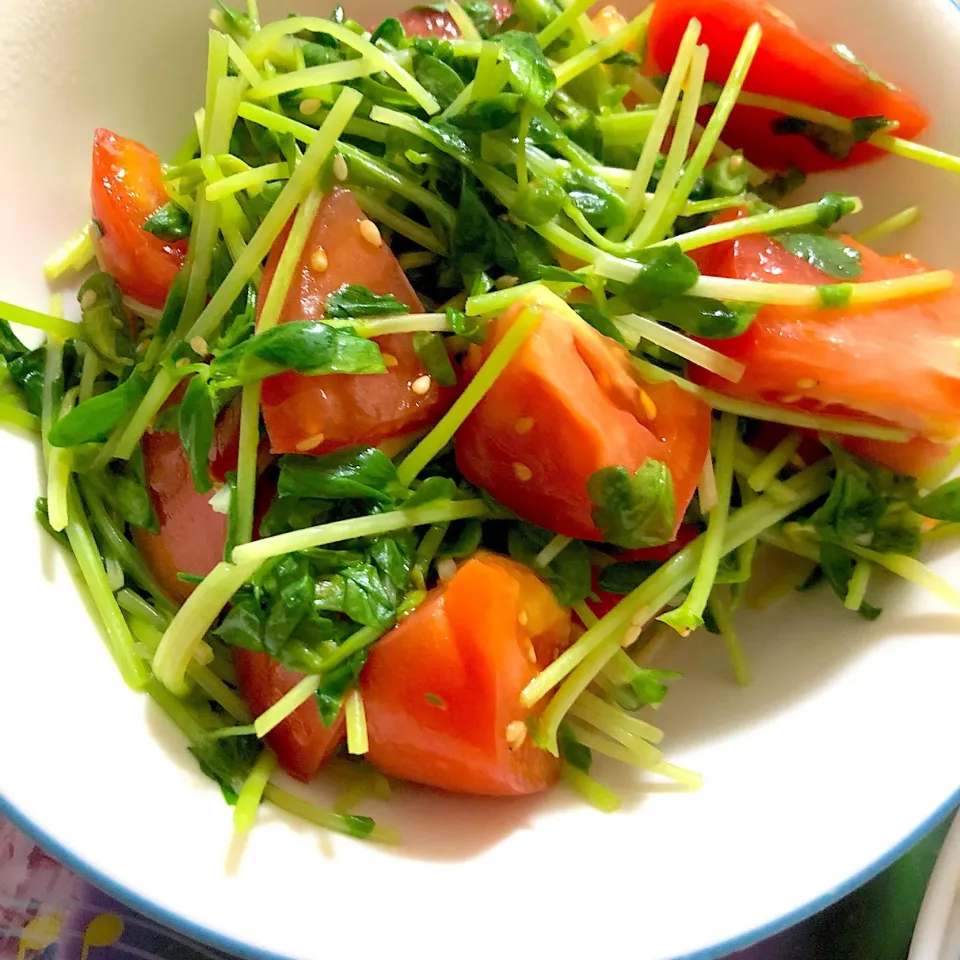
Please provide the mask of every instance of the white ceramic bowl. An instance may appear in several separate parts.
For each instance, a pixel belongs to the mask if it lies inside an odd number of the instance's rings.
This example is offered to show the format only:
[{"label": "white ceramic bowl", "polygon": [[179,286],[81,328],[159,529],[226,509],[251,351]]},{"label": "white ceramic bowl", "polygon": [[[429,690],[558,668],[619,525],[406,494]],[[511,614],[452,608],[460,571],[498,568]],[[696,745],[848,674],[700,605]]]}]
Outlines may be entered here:
[{"label": "white ceramic bowl", "polygon": [[908,960],[955,960],[960,954],[960,818],[956,818],[949,831],[931,876],[923,901],[912,940]]},{"label": "white ceramic bowl", "polygon": [[[627,799],[620,814],[602,816],[559,789],[552,797],[492,803],[406,790],[375,814],[402,828],[405,846],[391,850],[315,833],[266,808],[238,865],[231,858],[231,819],[216,787],[199,774],[180,737],[146,700],[124,689],[63,561],[42,537],[33,519],[38,459],[30,441],[2,435],[0,669],[0,808],[56,854],[131,905],[234,953],[311,960],[350,950],[385,956],[398,949],[468,957],[617,955],[640,959],[722,955],[816,911],[890,862],[960,801],[960,753],[956,748],[956,684],[960,666],[957,619],[914,587],[896,583],[883,599],[888,611],[875,625],[862,624],[823,597],[751,617],[744,629],[755,682],[745,691],[734,686],[719,642],[696,636],[672,649],[662,663],[687,671],[658,716],[671,758],[703,772],[706,786],[696,795],[623,786]],[[0,297],[44,308],[40,260],[88,216],[89,152],[93,128],[104,125],[169,151],[183,135],[202,94],[206,0],[5,0],[0,25],[0,222],[4,231]],[[947,0],[791,0],[782,5],[810,32],[849,43],[863,59],[915,91],[936,117],[927,141],[960,153],[960,121],[952,79],[960,47],[960,11]],[[864,196],[871,220],[918,201],[926,219],[901,239],[936,265],[960,266],[960,180],[897,159],[847,177]],[[937,569],[960,580],[960,562],[943,552],[932,560]],[[368,23],[387,10],[383,0],[350,10]],[[286,1],[266,12],[283,16]]]}]

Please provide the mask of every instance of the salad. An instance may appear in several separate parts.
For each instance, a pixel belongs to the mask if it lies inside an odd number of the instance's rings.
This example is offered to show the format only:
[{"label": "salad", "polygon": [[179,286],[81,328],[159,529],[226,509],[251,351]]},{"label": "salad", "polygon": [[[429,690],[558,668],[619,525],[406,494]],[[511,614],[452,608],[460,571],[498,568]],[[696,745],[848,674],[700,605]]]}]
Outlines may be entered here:
[{"label": "salad", "polygon": [[[39,436],[47,480],[36,518],[76,561],[123,680],[152,698],[186,736],[202,771],[219,783],[242,832],[265,800],[333,831],[387,842],[395,832],[354,809],[396,778],[459,793],[506,796],[545,791],[563,779],[601,810],[616,810],[619,799],[590,772],[596,754],[696,789],[700,777],[667,760],[653,712],[680,677],[652,662],[664,639],[703,627],[727,647],[736,681],[750,680],[735,627],[741,607],[765,606],[802,590],[834,595],[851,618],[881,615],[870,599],[874,576],[900,575],[960,609],[960,593],[917,558],[926,544],[960,531],[960,481],[947,479],[960,460],[960,306],[954,273],[869,247],[919,216],[912,207],[852,237],[838,224],[862,208],[858,197],[831,192],[805,203],[790,198],[808,175],[894,155],[960,172],[960,160],[916,142],[928,120],[919,104],[839,45],[827,47],[761,0],[658,0],[631,19],[586,0],[435,3],[365,26],[342,11],[261,23],[253,0],[241,12],[220,3],[211,15],[205,96],[181,148],[163,161],[146,146],[104,129],[93,135],[92,219],[43,265],[50,280],[77,275],[80,322],[65,318],[59,293],[46,314],[0,302],[0,424]],[[334,762],[349,784],[330,810],[286,790],[280,770],[302,781],[325,776]],[[10,324],[45,332],[41,346],[26,347]]]}]

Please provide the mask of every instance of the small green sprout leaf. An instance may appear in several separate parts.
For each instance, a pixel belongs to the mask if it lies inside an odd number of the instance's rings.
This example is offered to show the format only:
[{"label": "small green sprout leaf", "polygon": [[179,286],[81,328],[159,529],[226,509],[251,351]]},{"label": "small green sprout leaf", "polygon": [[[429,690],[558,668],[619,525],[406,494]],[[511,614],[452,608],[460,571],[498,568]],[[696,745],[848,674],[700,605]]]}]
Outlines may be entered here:
[{"label": "small green sprout leaf", "polygon": [[587,492],[594,506],[591,516],[606,541],[627,548],[655,547],[673,540],[676,521],[676,507],[671,470],[665,463],[649,458],[632,476],[624,466],[602,468],[593,474],[587,482]]}]

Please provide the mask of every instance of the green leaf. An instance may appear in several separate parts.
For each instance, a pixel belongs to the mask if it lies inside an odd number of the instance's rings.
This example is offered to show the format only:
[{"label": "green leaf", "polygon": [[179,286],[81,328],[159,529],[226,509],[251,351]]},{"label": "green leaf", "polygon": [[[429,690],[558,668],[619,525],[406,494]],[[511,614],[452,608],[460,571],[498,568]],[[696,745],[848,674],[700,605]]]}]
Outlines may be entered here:
[{"label": "green leaf", "polygon": [[361,337],[350,327],[334,327],[324,323],[304,320],[284,323],[256,335],[227,350],[213,360],[210,366],[210,378],[246,384],[289,369],[310,376],[334,373],[373,374],[387,372],[378,345],[373,341]]},{"label": "green leaf", "polygon": [[632,307],[639,311],[647,311],[683,294],[696,283],[700,275],[695,262],[683,252],[677,244],[668,245],[639,251],[631,258],[639,265],[639,273],[625,288],[623,296]]},{"label": "green leaf", "polygon": [[[141,472],[132,468],[128,473],[118,473],[108,468],[101,474],[88,474],[100,495],[116,509],[123,521],[135,527],[155,533],[159,533],[159,523]],[[138,449],[137,454],[130,461],[131,469],[138,460],[142,467],[142,455]]]},{"label": "green leaf", "polygon": [[278,491],[280,498],[292,497],[331,500],[351,499],[372,500],[383,505],[392,504],[402,491],[398,481],[396,467],[390,458],[376,447],[353,446],[315,457],[288,455],[281,458]]},{"label": "green leaf", "polygon": [[378,295],[365,286],[358,284],[344,284],[328,296],[325,306],[325,316],[329,319],[345,319],[390,316],[409,313],[410,308],[391,294]]},{"label": "green leaf", "polygon": [[327,501],[307,498],[288,497],[274,500],[260,524],[260,533],[264,538],[316,525],[326,521],[332,507]]},{"label": "green leaf", "polygon": [[[335,721],[341,710],[344,697],[348,690],[355,685],[368,656],[370,650],[363,650],[354,655],[331,671],[324,675],[315,697],[324,726],[330,727]],[[363,822],[370,818],[351,816],[354,820],[361,821],[357,828],[365,829]],[[373,821],[369,820],[371,826],[365,833],[359,832],[353,834],[361,838],[371,833]]]},{"label": "green leaf", "polygon": [[566,174],[564,185],[565,192],[571,201],[595,229],[601,230],[622,225],[626,222],[627,210],[625,200],[600,177],[574,167]]},{"label": "green leaf", "polygon": [[209,456],[213,443],[215,424],[215,415],[209,389],[203,377],[196,375],[191,378],[179,407],[178,430],[180,439],[188,460],[195,489],[200,493],[206,493],[213,487],[209,472]]},{"label": "green leaf", "polygon": [[486,39],[493,35],[499,30],[500,24],[493,5],[485,0],[464,0],[461,6],[473,22],[481,36]]},{"label": "green leaf", "polygon": [[13,332],[10,326],[6,321],[0,320],[0,356],[9,363],[27,354],[29,350],[19,339]]},{"label": "green leaf", "polygon": [[512,528],[508,535],[508,547],[511,557],[528,566],[541,578],[549,583],[558,602],[563,606],[569,607],[584,600],[591,592],[592,571],[587,548],[583,541],[573,540],[545,567],[535,566],[535,559],[540,552],[555,537],[552,532],[526,522],[521,522]]},{"label": "green leaf", "polygon": [[254,30],[253,23],[247,15],[238,11],[224,3],[223,0],[216,0],[217,5],[222,15],[225,24],[229,32],[238,35],[243,38],[249,38]]},{"label": "green leaf", "polygon": [[579,742],[566,723],[562,722],[558,728],[557,740],[561,758],[573,767],[588,774],[592,763],[592,753],[590,749]]},{"label": "green leaf", "polygon": [[189,271],[181,269],[174,278],[165,300],[160,320],[154,333],[154,341],[159,343],[165,340],[177,327],[184,305],[189,279]]},{"label": "green leaf", "polygon": [[774,239],[789,252],[830,276],[842,280],[853,280],[859,278],[862,272],[860,253],[857,249],[844,243],[841,238],[828,234],[821,234],[805,232],[780,232],[773,235]]},{"label": "green leaf", "polygon": [[451,478],[439,476],[432,476],[424,479],[410,497],[403,503],[404,509],[410,509],[440,500],[452,500],[458,497],[459,492],[455,481]]},{"label": "green leaf", "polygon": [[913,503],[913,509],[921,515],[932,519],[951,522],[960,522],[960,478],[955,478],[944,483],[926,496],[920,498]]},{"label": "green leaf", "polygon": [[520,104],[520,97],[516,94],[502,93],[493,97],[471,101],[455,114],[448,118],[448,122],[459,129],[477,132],[488,132],[502,129],[515,120]]},{"label": "green leaf", "polygon": [[711,339],[720,339],[739,336],[749,328],[761,305],[743,304],[728,305],[716,299],[687,296],[667,301],[647,311],[654,318],[671,325],[693,336]]},{"label": "green leaf", "polygon": [[312,606],[315,593],[315,584],[312,575],[305,573],[296,579],[283,585],[278,596],[270,606],[265,623],[263,639],[264,649],[273,656],[280,656],[284,647]]},{"label": "green leaf", "polygon": [[435,56],[429,55],[420,55],[417,61],[415,69],[415,77],[427,91],[433,95],[443,109],[450,105],[464,89],[465,84],[456,71]]},{"label": "green leaf", "polygon": [[655,547],[673,540],[676,523],[676,511],[672,475],[668,466],[661,461],[649,459],[631,476],[624,466],[602,468],[594,473],[587,482],[587,492],[594,506],[591,516],[606,541],[627,548]]},{"label": "green leaf", "polygon": [[457,220],[453,238],[452,258],[463,277],[482,272],[497,262],[499,231],[497,223],[482,199],[471,178],[465,172],[462,179]]},{"label": "green leaf", "polygon": [[258,738],[253,735],[198,740],[187,748],[196,759],[202,772],[219,784],[225,799],[231,805],[235,804],[241,789],[262,749]]},{"label": "green leaf", "polygon": [[483,521],[476,519],[471,519],[451,524],[437,552],[437,557],[449,557],[460,559],[471,556],[479,549],[483,536]]},{"label": "green leaf", "polygon": [[743,161],[743,154],[738,152],[729,157],[719,160],[705,168],[703,175],[710,189],[711,197],[735,197],[744,194],[748,188],[748,175],[747,166]]},{"label": "green leaf", "polygon": [[886,500],[878,488],[871,473],[847,456],[838,460],[837,475],[826,501],[810,518],[809,522],[828,538],[848,543],[869,543],[887,509]]},{"label": "green leaf", "polygon": [[127,316],[123,307],[121,294],[112,276],[104,272],[92,274],[80,287],[77,294],[81,309],[81,321],[88,343],[107,363],[121,367],[128,367],[134,364],[135,348],[130,335]]},{"label": "green leaf", "polygon": [[457,377],[445,345],[445,339],[438,334],[424,331],[418,331],[413,336],[413,345],[416,353],[423,367],[432,378],[440,385],[446,387],[454,387],[457,383]]},{"label": "green leaf", "polygon": [[393,47],[398,49],[402,47],[406,38],[405,30],[401,22],[396,17],[388,17],[381,22],[372,33],[370,38],[370,42],[375,44],[378,40],[383,40]]},{"label": "green leaf", "polygon": [[[855,564],[851,556],[839,545],[825,540],[820,546],[820,567],[824,577],[839,598],[845,602],[849,590],[849,586]],[[866,620],[875,620],[882,611],[864,601],[861,605],[859,612]]]},{"label": "green leaf", "polygon": [[159,208],[145,220],[141,228],[163,240],[174,242],[190,236],[192,221],[190,215],[182,207],[170,201]]},{"label": "green leaf", "polygon": [[264,651],[264,636],[265,618],[258,601],[252,595],[235,599],[223,620],[216,630],[216,634],[228,645],[259,652]]},{"label": "green leaf", "polygon": [[389,627],[396,613],[397,596],[391,592],[388,592],[376,567],[368,563],[362,563],[344,569],[341,573],[344,585],[343,612],[354,621],[366,626]]},{"label": "green leaf", "polygon": [[607,565],[600,569],[598,576],[598,589],[616,595],[626,595],[642,583],[663,564],[655,561],[622,561]]},{"label": "green leaf", "polygon": [[401,531],[394,535],[377,537],[370,542],[369,549],[370,557],[376,567],[398,591],[402,592],[406,590],[413,561],[413,557],[416,547],[416,539],[413,531]]},{"label": "green leaf", "polygon": [[625,341],[620,331],[609,316],[595,304],[587,303],[572,303],[568,305],[583,319],[599,332],[625,346]]},{"label": "green leaf", "polygon": [[486,340],[487,322],[481,318],[469,316],[464,312],[447,306],[445,313],[453,333],[464,338],[471,343],[481,344]]},{"label": "green leaf", "polygon": [[840,131],[828,126],[796,117],[784,117],[774,120],[771,124],[774,133],[780,135],[799,135],[805,137],[818,151],[840,162],[849,158],[855,145],[868,139],[875,133],[888,129],[892,122],[888,118],[881,116],[855,117],[851,124],[851,132]]},{"label": "green leaf", "polygon": [[507,62],[511,78],[511,85],[515,91],[536,107],[544,107],[556,89],[556,77],[538,43],[534,34],[524,31],[511,30],[501,34],[497,37],[503,49],[503,59]]},{"label": "green leaf", "polygon": [[102,440],[135,409],[146,394],[148,383],[139,373],[133,373],[126,381],[108,392],[92,397],[75,407],[53,425],[47,437],[51,446],[66,447]]}]

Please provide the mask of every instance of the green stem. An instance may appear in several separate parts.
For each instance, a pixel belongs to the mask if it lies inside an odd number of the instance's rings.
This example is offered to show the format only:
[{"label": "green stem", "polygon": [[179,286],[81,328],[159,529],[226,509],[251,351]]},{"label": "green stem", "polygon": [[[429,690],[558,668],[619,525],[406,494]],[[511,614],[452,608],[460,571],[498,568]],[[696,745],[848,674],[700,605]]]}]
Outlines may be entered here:
[{"label": "green stem", "polygon": [[717,436],[717,451],[715,467],[717,502],[709,515],[707,530],[703,538],[703,551],[692,586],[687,597],[681,606],[657,618],[672,627],[684,636],[703,624],[703,614],[715,582],[719,564],[725,553],[723,548],[732,492],[734,448],[737,437],[737,417],[726,413],[721,415]]},{"label": "green stem", "polygon": [[844,601],[844,607],[849,610],[858,611],[863,603],[865,598],[873,568],[873,564],[867,560],[861,559],[856,562],[848,587],[847,595]]},{"label": "green stem", "polygon": [[586,49],[560,64],[555,69],[558,90],[585,72],[597,66],[635,41],[641,43],[646,34],[648,25],[653,12],[652,4],[621,29],[590,45]]},{"label": "green stem", "polygon": [[541,309],[531,306],[524,309],[515,319],[507,331],[493,349],[467,387],[437,424],[417,445],[407,456],[398,468],[398,479],[407,488],[420,472],[449,442],[470,413],[486,394],[534,329],[541,321]]},{"label": "green stem", "polygon": [[33,328],[65,340],[69,339],[84,340],[86,336],[81,325],[61,318],[22,307],[6,302],[0,301],[0,320]]},{"label": "green stem", "polygon": [[854,238],[857,242],[868,245],[890,234],[910,226],[920,218],[920,206],[910,206],[899,212],[888,217],[871,227],[854,234]]},{"label": "green stem", "polygon": [[66,528],[66,534],[83,578],[100,618],[111,652],[125,682],[134,690],[143,690],[149,679],[149,673],[136,651],[135,643],[125,619],[109,586],[102,558],[88,523],[83,505],[75,487],[71,482],[69,496],[69,518]]},{"label": "green stem", "polygon": [[756,493],[762,493],[766,488],[792,460],[803,440],[803,436],[794,430],[779,442],[761,461],[758,465],[747,477],[747,483]]},{"label": "green stem", "polygon": [[611,813],[620,809],[621,801],[618,796],[578,768],[564,762],[561,766],[561,772],[564,780],[592,806],[604,813]]},{"label": "green stem", "polygon": [[358,687],[354,687],[347,694],[344,701],[347,739],[347,751],[352,755],[365,755],[369,748],[366,717],[361,693]]},{"label": "green stem", "polygon": [[[281,534],[238,546],[234,551],[234,559],[237,563],[256,567],[270,558],[351,539],[375,536],[413,527],[457,520],[484,517],[490,512],[483,500],[473,499],[436,504],[339,521]],[[221,602],[221,608],[229,598],[230,594]]]},{"label": "green stem", "polygon": [[749,685],[751,679],[749,667],[743,652],[739,638],[732,621],[728,590],[721,591],[715,588],[709,599],[709,608],[719,630],[728,654],[736,681],[743,686]]},{"label": "green stem", "polygon": [[[351,836],[356,836],[356,830],[352,825],[356,818],[351,815],[341,815],[317,806],[290,794],[271,783],[267,783],[264,792],[264,797],[279,808],[301,819],[331,831]],[[399,844],[399,835],[395,829],[375,825],[372,830],[365,838],[375,842],[390,844]]]},{"label": "green stem", "polygon": [[255,821],[257,811],[263,799],[268,782],[278,763],[276,755],[270,749],[264,749],[251,770],[238,796],[233,815],[234,828],[239,833],[249,832]]}]

